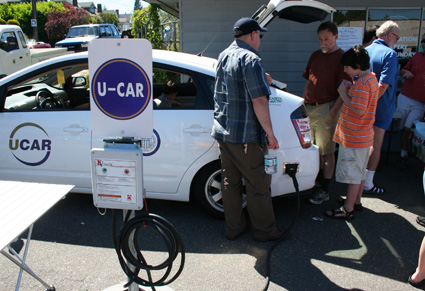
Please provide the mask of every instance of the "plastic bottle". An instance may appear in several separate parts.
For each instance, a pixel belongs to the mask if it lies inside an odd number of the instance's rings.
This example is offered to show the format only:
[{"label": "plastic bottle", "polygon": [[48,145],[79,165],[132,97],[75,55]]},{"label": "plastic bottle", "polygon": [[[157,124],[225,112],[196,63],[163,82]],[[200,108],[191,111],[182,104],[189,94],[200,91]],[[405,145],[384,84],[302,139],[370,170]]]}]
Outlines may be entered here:
[{"label": "plastic bottle", "polygon": [[264,159],[265,168],[265,172],[268,174],[276,174],[277,172],[277,157],[275,151],[271,149],[268,149],[266,152]]}]

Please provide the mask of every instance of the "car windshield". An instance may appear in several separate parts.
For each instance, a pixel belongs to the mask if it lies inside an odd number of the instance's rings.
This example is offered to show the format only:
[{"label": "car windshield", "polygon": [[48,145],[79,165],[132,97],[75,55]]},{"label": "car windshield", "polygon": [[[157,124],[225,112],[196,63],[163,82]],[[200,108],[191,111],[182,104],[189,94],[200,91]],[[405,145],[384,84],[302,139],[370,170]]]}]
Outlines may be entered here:
[{"label": "car windshield", "polygon": [[69,38],[81,37],[92,36],[99,36],[99,28],[96,26],[89,26],[85,27],[72,27],[68,33],[66,37]]}]

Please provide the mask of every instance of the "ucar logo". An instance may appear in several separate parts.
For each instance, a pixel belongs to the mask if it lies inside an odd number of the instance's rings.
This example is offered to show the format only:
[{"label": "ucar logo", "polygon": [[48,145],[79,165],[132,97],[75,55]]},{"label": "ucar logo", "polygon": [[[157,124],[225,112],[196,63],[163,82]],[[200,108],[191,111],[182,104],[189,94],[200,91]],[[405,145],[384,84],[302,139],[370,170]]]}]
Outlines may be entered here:
[{"label": "ucar logo", "polygon": [[156,153],[160,147],[161,141],[160,137],[157,131],[154,128],[153,133],[153,134],[151,138],[143,138],[141,142],[142,152],[143,150],[143,156],[150,156]]},{"label": "ucar logo", "polygon": [[125,59],[113,59],[100,66],[93,76],[93,80],[91,85],[91,89],[93,93],[93,99],[98,108],[109,117],[120,120],[127,120],[136,117],[146,109],[151,97],[151,85],[149,77],[143,69],[133,61]]},{"label": "ucar logo", "polygon": [[13,156],[19,161],[24,164],[30,166],[38,166],[44,163],[49,158],[51,150],[51,141],[46,131],[40,126],[34,123],[23,123],[15,128],[12,132],[10,136],[9,143],[9,147],[12,152]]}]

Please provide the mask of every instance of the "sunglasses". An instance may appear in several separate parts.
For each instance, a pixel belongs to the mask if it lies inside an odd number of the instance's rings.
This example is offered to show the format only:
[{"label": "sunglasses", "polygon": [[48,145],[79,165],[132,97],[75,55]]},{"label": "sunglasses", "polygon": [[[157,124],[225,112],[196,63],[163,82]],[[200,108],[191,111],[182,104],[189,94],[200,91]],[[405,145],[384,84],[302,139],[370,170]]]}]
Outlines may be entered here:
[{"label": "sunglasses", "polygon": [[423,39],[422,38],[421,43],[425,43],[425,39]]},{"label": "sunglasses", "polygon": [[391,32],[391,34],[393,34],[396,38],[397,42],[400,38],[401,37]]}]

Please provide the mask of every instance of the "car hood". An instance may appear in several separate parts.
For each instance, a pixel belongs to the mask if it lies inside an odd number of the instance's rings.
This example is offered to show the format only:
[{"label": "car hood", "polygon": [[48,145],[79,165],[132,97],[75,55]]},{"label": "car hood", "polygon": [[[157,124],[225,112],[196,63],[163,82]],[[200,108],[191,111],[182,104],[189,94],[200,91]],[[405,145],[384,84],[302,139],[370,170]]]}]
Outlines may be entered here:
[{"label": "car hood", "polygon": [[252,18],[256,20],[261,26],[265,27],[276,17],[302,23],[309,23],[317,21],[322,21],[331,13],[335,12],[335,9],[321,2],[308,0],[271,0],[268,4],[260,7],[254,14]]},{"label": "car hood", "polygon": [[84,43],[89,42],[94,39],[99,37],[95,36],[87,36],[85,37],[81,37],[67,38],[63,40],[56,43],[56,45],[63,45],[77,43]]}]

